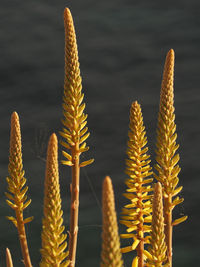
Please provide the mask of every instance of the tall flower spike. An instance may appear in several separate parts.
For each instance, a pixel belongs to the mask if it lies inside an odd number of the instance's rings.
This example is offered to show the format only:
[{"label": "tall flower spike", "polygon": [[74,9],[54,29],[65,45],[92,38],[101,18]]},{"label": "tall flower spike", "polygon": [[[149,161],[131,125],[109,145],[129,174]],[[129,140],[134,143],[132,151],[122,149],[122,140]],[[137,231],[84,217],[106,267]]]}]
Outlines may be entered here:
[{"label": "tall flower spike", "polygon": [[102,242],[101,263],[101,267],[122,267],[124,266],[122,258],[122,256],[120,248],[120,240],[118,230],[117,217],[115,209],[115,202],[113,188],[111,179],[108,176],[104,178],[103,184],[102,203],[103,217],[103,221]]},{"label": "tall flower spike", "polygon": [[63,212],[61,206],[60,187],[59,182],[58,159],[58,144],[56,135],[52,134],[49,140],[47,152],[46,170],[44,188],[44,215],[42,223],[42,250],[41,248],[42,259],[40,265],[42,267],[52,267],[50,266],[59,267],[65,267],[69,266],[69,261],[67,260],[68,252],[69,251],[65,252],[67,245],[66,239],[67,235],[63,233],[65,229],[63,225]]},{"label": "tall flower spike", "polygon": [[122,238],[133,238],[133,243],[131,246],[123,248],[122,251],[123,253],[131,251],[137,249],[137,256],[138,266],[140,267],[144,266],[144,257],[143,252],[145,243],[148,243],[150,229],[151,215],[151,202],[150,200],[152,196],[148,193],[153,190],[150,184],[154,180],[148,176],[152,175],[150,164],[149,155],[147,155],[148,148],[146,147],[147,141],[146,135],[145,128],[143,124],[143,119],[140,105],[139,105],[137,101],[132,104],[130,111],[130,122],[129,127],[130,129],[128,135],[129,136],[127,152],[128,158],[126,161],[126,173],[130,176],[125,182],[128,187],[127,191],[124,195],[131,203],[126,205],[122,211],[121,223],[127,226],[127,230],[128,234],[121,235]]},{"label": "tall flower spike", "polygon": [[173,208],[184,200],[183,198],[176,197],[173,201],[173,197],[177,195],[182,189],[182,186],[176,187],[179,181],[178,176],[180,169],[179,165],[177,164],[179,160],[179,154],[175,154],[179,146],[176,142],[177,137],[176,130],[174,108],[174,90],[173,86],[174,74],[174,51],[171,49],[167,54],[165,63],[162,83],[161,87],[160,100],[160,107],[159,111],[158,118],[156,153],[156,159],[157,163],[154,168],[157,170],[157,174],[154,174],[155,178],[163,185],[164,206],[165,230],[167,248],[168,246],[168,258],[171,265],[172,263],[172,226],[178,224],[187,219],[187,216],[185,216],[172,222],[172,212]]},{"label": "tall flower spike", "polygon": [[26,194],[29,186],[25,186],[26,182],[26,178],[24,177],[24,173],[22,161],[22,154],[21,135],[19,119],[17,112],[13,112],[11,116],[11,123],[10,144],[9,163],[8,167],[9,177],[7,177],[8,189],[9,193],[4,193],[8,199],[6,201],[9,206],[14,209],[16,217],[11,216],[7,216],[8,219],[13,222],[16,227],[18,231],[19,238],[23,257],[25,266],[28,267],[32,267],[31,263],[26,236],[25,229],[25,224],[31,221],[34,217],[29,217],[25,219],[23,217],[23,211],[31,202],[30,198],[28,201]]},{"label": "tall flower spike", "polygon": [[162,187],[160,183],[158,182],[155,186],[153,201],[153,205],[152,224],[152,229],[150,241],[150,246],[148,250],[149,254],[146,254],[147,258],[147,265],[145,266],[156,267],[160,267],[164,265],[162,264],[165,264],[167,259],[166,254],[167,247],[165,242],[164,225],[163,209],[162,192]]},{"label": "tall flower spike", "polygon": [[83,103],[84,94],[82,92],[82,80],[80,74],[77,45],[75,31],[71,13],[69,9],[65,7],[64,14],[65,38],[65,73],[64,86],[63,109],[64,118],[62,121],[64,127],[62,132],[59,132],[65,141],[61,141],[61,143],[65,148],[70,150],[70,154],[65,151],[61,151],[67,160],[62,161],[63,164],[72,167],[71,201],[70,223],[69,250],[70,267],[74,267],[75,265],[77,241],[78,229],[79,195],[80,167],[83,167],[92,163],[93,159],[85,161],[80,163],[80,154],[90,149],[86,145],[86,140],[89,136],[88,128],[86,127],[87,121],[86,122],[87,116],[84,112],[85,107],[85,103]]},{"label": "tall flower spike", "polygon": [[[80,75],[80,70],[79,66],[78,53],[75,30],[71,13],[69,9],[65,7],[64,14],[65,38],[65,76],[64,83],[63,112],[64,118],[62,121],[64,127],[62,132],[60,132],[61,136],[65,139],[66,142],[60,141],[63,146],[71,151],[71,155],[70,155],[64,151],[63,152],[64,157],[66,157],[67,161],[63,161],[63,164],[71,166],[75,165],[75,155],[79,155],[89,149],[86,145],[86,140],[89,136],[88,128],[86,126],[87,122],[86,120],[88,115],[84,113],[85,105],[83,102],[84,95],[82,92],[82,79]],[[93,159],[91,160],[80,163],[80,167],[83,167],[93,162]]]}]

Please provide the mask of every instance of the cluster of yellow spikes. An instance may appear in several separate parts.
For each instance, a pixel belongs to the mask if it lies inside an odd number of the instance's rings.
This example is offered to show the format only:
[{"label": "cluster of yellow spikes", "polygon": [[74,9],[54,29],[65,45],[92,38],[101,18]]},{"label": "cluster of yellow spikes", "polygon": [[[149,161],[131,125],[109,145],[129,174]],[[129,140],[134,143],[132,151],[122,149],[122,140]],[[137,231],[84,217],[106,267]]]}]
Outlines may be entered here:
[{"label": "cluster of yellow spikes", "polygon": [[[121,238],[130,238],[134,240],[132,245],[121,249],[125,253],[133,250],[137,250],[137,255],[133,262],[133,266],[137,266],[141,267],[146,266],[172,266],[172,240],[173,226],[177,225],[187,219],[187,216],[172,221],[172,212],[173,208],[184,200],[177,196],[173,201],[173,197],[177,195],[182,189],[182,187],[177,187],[179,180],[177,176],[181,168],[178,166],[179,156],[176,152],[178,148],[176,141],[177,135],[175,131],[176,129],[173,101],[174,95],[173,81],[174,77],[174,51],[171,49],[167,54],[164,68],[163,79],[161,87],[160,106],[158,117],[157,142],[156,147],[156,160],[155,171],[152,173],[159,184],[155,186],[159,192],[154,191],[154,204],[152,204],[153,192],[152,183],[153,179],[150,165],[149,155],[146,154],[148,150],[146,146],[147,142],[146,134],[140,106],[136,101],[131,105],[130,115],[129,136],[127,153],[128,157],[126,161],[126,173],[129,177],[125,182],[128,187],[127,191],[124,195],[131,203],[126,205],[122,210],[121,223],[127,226],[126,230],[129,234],[122,234]],[[163,191],[164,207],[161,197]],[[150,246],[147,245],[147,251],[144,245],[150,243]]]},{"label": "cluster of yellow spikes", "polygon": [[[181,191],[182,187],[177,187],[179,181],[178,176],[180,169],[178,165],[179,155],[175,152],[178,149],[173,101],[174,51],[170,50],[166,57],[160,99],[160,107],[158,117],[157,142],[156,147],[156,162],[155,171],[152,171],[150,156],[148,152],[146,133],[142,115],[141,107],[136,100],[131,106],[127,148],[126,168],[125,172],[128,176],[125,182],[127,189],[123,195],[130,202],[122,208],[120,223],[126,226],[126,233],[121,234],[121,238],[131,240],[128,246],[121,248],[119,236],[114,194],[111,178],[107,176],[103,181],[102,198],[102,236],[101,267],[124,267],[122,254],[136,250],[137,254],[132,260],[132,267],[142,267],[146,266],[159,267],[172,267],[172,239],[173,227],[187,219],[187,216],[172,221],[172,214],[173,208],[184,200],[175,196]],[[58,161],[58,141],[55,132],[50,136],[47,150],[45,179],[44,184],[44,197],[41,242],[41,256],[40,267],[75,267],[78,235],[79,193],[80,168],[92,163],[93,159],[81,162],[80,158],[81,154],[90,148],[85,144],[89,134],[87,125],[87,116],[84,112],[85,106],[79,65],[77,44],[73,21],[70,11],[67,7],[64,12],[65,40],[65,70],[63,108],[64,117],[62,120],[63,128],[60,134],[62,138],[60,142],[64,149],[62,153],[65,158],[61,163],[71,167],[71,182],[70,186],[71,194],[70,225],[69,234],[66,234],[61,203]],[[27,199],[27,189],[23,167],[20,123],[18,114],[14,111],[11,117],[10,145],[8,170],[9,174],[7,178],[8,188],[6,194],[8,204],[15,212],[15,217],[11,216],[7,217],[17,227],[24,265],[28,267],[32,267],[25,230],[25,224],[31,221],[33,217],[24,219],[23,211],[32,201]],[[11,253],[7,247],[6,252],[6,267],[13,267]],[[153,184],[154,177],[158,182]]]}]

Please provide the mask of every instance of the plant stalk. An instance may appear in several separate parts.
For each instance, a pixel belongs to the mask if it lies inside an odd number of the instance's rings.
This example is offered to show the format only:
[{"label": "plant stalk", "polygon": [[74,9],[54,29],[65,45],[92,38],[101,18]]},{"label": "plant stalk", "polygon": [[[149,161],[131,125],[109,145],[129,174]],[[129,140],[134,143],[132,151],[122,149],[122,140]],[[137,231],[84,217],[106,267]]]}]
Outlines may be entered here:
[{"label": "plant stalk", "polygon": [[165,233],[166,239],[167,251],[167,255],[168,259],[169,267],[172,267],[172,236],[173,232],[172,219],[172,207],[171,209],[172,202],[172,198],[170,194],[168,198],[164,198],[164,208],[165,226]]},{"label": "plant stalk", "polygon": [[78,226],[79,203],[79,186],[80,174],[79,157],[80,153],[79,152],[79,143],[76,143],[74,147],[72,149],[72,164],[73,162],[72,170],[72,174],[71,195],[71,202],[70,219],[70,223],[69,244],[69,258],[70,262],[69,267],[75,267],[76,253],[77,246]]},{"label": "plant stalk", "polygon": [[[144,238],[143,234],[144,236],[143,222],[140,222],[138,226],[138,230],[137,231],[138,235],[138,239],[140,239],[140,242],[137,247],[138,264],[138,267],[144,267],[144,243],[143,238]],[[140,210],[139,215],[138,213],[138,218],[139,218],[143,215],[142,212],[142,199],[143,198],[139,197],[138,202],[138,207]],[[138,193],[141,194],[142,192],[142,186],[140,183],[140,186],[138,188]],[[141,235],[140,233],[142,233],[142,237]],[[142,175],[142,173],[139,174]]]},{"label": "plant stalk", "polygon": [[23,212],[18,209],[17,208],[16,213],[17,227],[20,243],[22,253],[25,267],[32,267],[31,261],[29,253],[28,245],[26,235],[23,219]]},{"label": "plant stalk", "polygon": [[138,245],[137,249],[138,263],[138,267],[144,267],[144,253],[143,255],[144,247],[144,242],[142,239]]}]

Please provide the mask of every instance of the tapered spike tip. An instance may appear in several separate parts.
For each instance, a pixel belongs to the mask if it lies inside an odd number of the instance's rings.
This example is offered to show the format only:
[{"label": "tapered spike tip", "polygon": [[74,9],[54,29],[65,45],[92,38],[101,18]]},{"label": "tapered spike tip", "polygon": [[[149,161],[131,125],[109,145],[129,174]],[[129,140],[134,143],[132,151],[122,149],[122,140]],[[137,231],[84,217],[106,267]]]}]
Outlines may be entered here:
[{"label": "tapered spike tip", "polygon": [[139,106],[141,105],[137,102],[139,101],[135,101],[133,102],[132,103],[132,108],[134,108],[138,106]]},{"label": "tapered spike tip", "polygon": [[56,134],[54,133],[50,136],[49,143],[56,143],[57,144],[58,143]]},{"label": "tapered spike tip", "polygon": [[11,120],[19,120],[19,117],[17,112],[15,111],[14,111],[11,116]]},{"label": "tapered spike tip", "polygon": [[66,23],[70,21],[73,22],[73,18],[71,12],[69,8],[65,8],[64,11],[64,22],[66,26]]},{"label": "tapered spike tip", "polygon": [[108,176],[106,176],[103,181],[103,185],[107,185],[111,184],[111,178]]},{"label": "tapered spike tip", "polygon": [[13,267],[12,257],[9,249],[7,247],[6,249],[6,267]]}]

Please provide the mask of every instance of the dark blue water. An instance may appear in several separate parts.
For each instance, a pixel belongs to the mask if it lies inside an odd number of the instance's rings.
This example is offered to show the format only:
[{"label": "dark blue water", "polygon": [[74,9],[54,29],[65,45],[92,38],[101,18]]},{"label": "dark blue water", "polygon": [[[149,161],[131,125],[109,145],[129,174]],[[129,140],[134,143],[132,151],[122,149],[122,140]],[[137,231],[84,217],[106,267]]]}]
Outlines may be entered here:
[{"label": "dark blue water", "polygon": [[[7,174],[10,116],[14,110],[18,111],[21,120],[24,166],[29,187],[29,194],[32,199],[32,203],[26,212],[26,216],[33,215],[36,219],[26,227],[33,265],[38,266],[39,259],[40,239],[43,193],[43,185],[45,166],[44,161],[47,141],[50,134],[61,129],[63,81],[64,73],[64,43],[63,10],[66,5],[72,10],[77,34],[85,100],[87,104],[88,124],[92,136],[87,140],[91,150],[84,155],[85,159],[95,157],[95,163],[82,171],[81,184],[80,224],[77,266],[99,266],[101,243],[101,212],[97,199],[101,202],[101,188],[102,180],[106,174],[112,176],[116,197],[116,203],[119,215],[124,199],[122,195],[125,189],[124,182],[126,176],[124,172],[129,110],[131,102],[137,100],[141,103],[153,162],[156,122],[163,65],[166,53],[171,48],[175,49],[176,56],[175,79],[175,96],[176,118],[181,168],[180,183],[184,188],[182,194],[186,201],[174,210],[174,218],[178,217],[183,213],[189,216],[188,221],[174,228],[174,267],[197,266],[200,236],[199,225],[199,194],[200,182],[199,145],[200,129],[199,125],[200,115],[199,109],[200,97],[199,88],[200,80],[199,70],[200,48],[200,4],[196,1],[153,1],[130,1],[126,0],[94,1],[90,0],[80,1],[54,1],[50,0],[20,1],[10,1],[2,0],[0,7],[0,114],[1,119],[0,130],[0,170],[1,176],[0,197],[0,265],[5,266],[4,248],[9,247],[13,255],[14,267],[23,266],[16,231],[11,223],[6,221],[5,216],[13,214],[5,202],[4,194],[6,186],[5,178]],[[65,222],[68,227],[69,220],[69,191],[70,171],[61,166],[61,189],[63,197],[63,207],[65,214]],[[130,252],[126,267],[133,256]],[[120,228],[121,233],[125,230]]]}]

